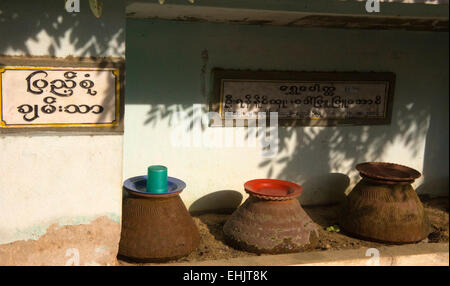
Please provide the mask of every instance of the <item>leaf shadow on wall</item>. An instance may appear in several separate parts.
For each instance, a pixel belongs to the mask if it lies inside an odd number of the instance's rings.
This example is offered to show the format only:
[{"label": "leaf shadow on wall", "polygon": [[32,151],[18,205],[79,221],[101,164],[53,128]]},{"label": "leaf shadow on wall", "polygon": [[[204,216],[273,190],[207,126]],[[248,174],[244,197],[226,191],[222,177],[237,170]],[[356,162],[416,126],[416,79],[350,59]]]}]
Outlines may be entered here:
[{"label": "leaf shadow on wall", "polygon": [[[417,59],[417,48],[403,43],[393,47],[393,51],[374,52],[370,46],[382,35],[374,34],[373,39],[362,45],[368,49],[368,53],[359,53],[360,45],[350,45],[334,49],[334,53],[327,55],[314,47],[317,31],[292,28],[266,28],[275,30],[266,37],[258,36],[255,29],[246,28],[232,29],[232,39],[239,39],[239,48],[222,48],[228,37],[219,37],[217,31],[228,31],[225,25],[211,25],[211,32],[214,36],[204,38],[202,33],[193,30],[195,26],[206,30],[206,25],[194,24],[185,25],[172,23],[163,26],[160,33],[151,20],[146,25],[136,24],[129,26],[139,28],[139,32],[127,32],[132,44],[127,50],[127,62],[128,66],[127,89],[129,105],[140,105],[136,110],[149,107],[147,113],[140,111],[145,118],[134,118],[130,121],[134,126],[126,131],[125,143],[138,140],[142,134],[162,134],[162,127],[170,132],[176,127],[170,124],[180,111],[185,113],[182,119],[187,130],[200,120],[193,110],[193,104],[201,104],[203,113],[207,112],[207,99],[212,96],[212,68],[279,70],[283,72],[287,68],[326,71],[389,71],[397,75],[391,123],[387,125],[320,127],[282,127],[278,129],[279,147],[276,156],[269,158],[260,158],[230,155],[225,160],[240,170],[238,177],[233,177],[233,183],[259,177],[264,173],[266,178],[275,178],[292,181],[305,187],[299,199],[304,204],[315,204],[342,200],[353,184],[360,180],[354,165],[367,161],[390,161],[422,170],[426,182],[435,180],[434,174],[443,165],[434,163],[438,159],[435,154],[443,154],[442,150],[448,150],[448,139],[439,138],[441,132],[448,136],[448,124],[439,129],[448,114],[448,96],[444,93],[448,86],[446,75],[439,67],[435,68],[427,65],[428,56],[421,60]],[[289,42],[279,35],[304,36],[305,56],[297,59],[287,48]],[[204,149],[208,154],[204,162],[207,166],[228,152],[224,149]],[[170,156],[193,160],[189,152],[196,147],[172,148]],[[439,187],[448,189],[448,176],[441,171]],[[161,39],[160,44],[153,47],[147,45],[149,37]],[[259,44],[270,44],[261,39],[280,41],[265,49],[260,49]],[[189,45],[176,45],[182,35],[189,39]],[[206,173],[221,179],[221,174],[212,170]],[[436,95],[442,96],[442,105],[433,101]],[[340,65],[341,57],[343,61],[353,59],[352,64]],[[133,150],[129,150],[130,154],[140,154],[133,142]],[[200,128],[203,132],[212,128],[203,123]],[[129,162],[140,160],[139,156],[133,155]],[[357,33],[358,39],[365,39],[362,33]],[[219,171],[232,173],[229,167]],[[409,34],[411,43],[417,35]],[[181,29],[185,34],[177,34]],[[206,49],[209,57],[204,56]],[[311,61],[305,60],[310,55]]]},{"label": "leaf shadow on wall", "polygon": [[[310,127],[279,127],[278,132],[279,143],[277,156],[270,158],[261,158],[255,169],[266,169],[266,177],[271,178],[291,181],[302,185],[303,192],[299,199],[305,205],[310,204],[340,202],[345,198],[345,194],[350,186],[359,180],[359,176],[354,168],[356,164],[367,161],[380,161],[385,155],[386,149],[395,144],[407,150],[412,157],[419,156],[423,149],[423,139],[427,134],[429,126],[430,108],[422,104],[404,104],[396,102],[391,125],[369,126]],[[201,124],[201,119],[195,116],[192,106],[175,104],[167,106],[158,101],[158,105],[152,105],[145,118],[143,124],[147,126],[156,127],[160,121],[167,120],[171,123],[177,112],[183,112],[184,116],[182,120],[187,131],[191,130],[194,124]],[[202,123],[202,131],[212,128]],[[202,112],[206,114],[207,110],[203,105]],[[403,163],[393,159],[394,163]],[[238,160],[246,160],[245,156]],[[179,151],[186,152],[186,148]],[[251,174],[252,170],[247,171]]]},{"label": "leaf shadow on wall", "polygon": [[69,13],[65,10],[64,1],[57,0],[35,1],[27,0],[23,1],[3,0],[0,6],[0,35],[2,35],[2,44],[0,48],[0,54],[17,55],[39,55],[53,57],[65,56],[68,52],[71,56],[82,57],[105,57],[109,55],[119,56],[124,53],[125,31],[125,19],[118,7],[123,7],[123,1],[117,0],[108,1],[105,6],[102,17],[97,19],[90,10],[88,1],[80,1],[80,12]]},{"label": "leaf shadow on wall", "polygon": [[[314,201],[339,202],[343,200],[347,187],[359,181],[359,176],[354,167],[359,163],[367,161],[382,161],[387,148],[395,144],[401,144],[403,148],[407,149],[413,157],[419,156],[423,148],[422,141],[427,132],[429,119],[429,111],[428,107],[415,111],[398,105],[394,109],[391,125],[371,126],[314,127],[280,129],[279,134],[280,141],[279,148],[279,154],[289,150],[288,142],[295,138],[297,143],[292,151],[287,155],[276,158],[264,159],[259,165],[268,169],[269,176],[277,167],[278,161],[283,163],[282,169],[277,173],[276,178],[300,183],[304,187],[304,191],[300,198],[301,203],[308,204]],[[394,163],[403,164],[398,158],[391,158]],[[403,158],[406,162],[412,158]]]},{"label": "leaf shadow on wall", "polygon": [[[104,8],[102,17],[96,18],[91,12],[88,1],[80,0],[80,12],[69,13],[65,10],[64,1],[57,0],[37,1],[27,0],[23,1],[3,0],[0,6],[0,35],[2,35],[2,44],[0,48],[0,55],[14,56],[19,55],[31,60],[35,58],[39,61],[43,57],[63,61],[68,60],[64,64],[83,61],[87,59],[95,59],[98,68],[111,67],[112,57],[123,57],[125,49],[125,17],[119,7],[125,8],[122,0],[108,1]],[[97,92],[108,94],[115,93],[115,86],[109,86],[104,90],[96,90]],[[110,100],[105,97],[101,104],[102,106],[112,108]],[[97,123],[104,123],[106,111],[97,118]],[[0,65],[5,65],[1,61]],[[123,74],[121,80],[123,83]]]}]

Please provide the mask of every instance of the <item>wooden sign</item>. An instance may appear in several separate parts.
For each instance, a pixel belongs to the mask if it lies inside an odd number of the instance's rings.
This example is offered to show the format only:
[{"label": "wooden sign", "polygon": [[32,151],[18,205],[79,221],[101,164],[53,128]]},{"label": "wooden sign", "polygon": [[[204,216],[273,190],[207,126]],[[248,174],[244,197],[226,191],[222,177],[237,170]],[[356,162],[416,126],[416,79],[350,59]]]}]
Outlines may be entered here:
[{"label": "wooden sign", "polygon": [[120,69],[116,68],[54,67],[16,67],[7,66],[0,68],[0,129],[29,128],[50,128],[55,129],[63,127],[115,127],[119,125],[120,115]]},{"label": "wooden sign", "polygon": [[304,125],[315,126],[356,125],[390,124],[395,77],[394,73],[355,73],[339,72],[333,73],[311,72],[277,72],[255,71],[214,70],[214,95],[210,105],[210,110],[218,112],[223,120],[228,119],[258,119],[258,113],[264,113],[268,118],[269,112],[278,112],[279,125]]}]

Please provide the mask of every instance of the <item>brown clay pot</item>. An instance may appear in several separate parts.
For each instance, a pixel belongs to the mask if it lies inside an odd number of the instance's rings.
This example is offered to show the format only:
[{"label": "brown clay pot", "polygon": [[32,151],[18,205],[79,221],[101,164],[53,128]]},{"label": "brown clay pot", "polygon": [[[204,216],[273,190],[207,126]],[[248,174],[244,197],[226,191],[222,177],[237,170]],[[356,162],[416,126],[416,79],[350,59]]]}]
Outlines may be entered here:
[{"label": "brown clay pot", "polygon": [[119,246],[119,257],[126,260],[142,262],[162,262],[179,258],[187,255],[198,247],[200,240],[199,232],[192,218],[186,208],[179,195],[181,191],[167,194],[162,194],[154,195],[133,191],[124,187],[126,195],[123,200],[122,217],[122,227],[121,238]]},{"label": "brown clay pot", "polygon": [[[246,192],[250,194],[249,198],[232,214],[225,224],[223,229],[227,243],[236,248],[255,253],[290,253],[315,248],[318,242],[318,233],[313,222],[302,208],[297,198],[301,192],[301,187],[295,184],[285,181],[264,179],[250,181],[245,184]],[[262,188],[252,188],[252,184],[256,181],[263,182]],[[283,189],[276,186],[277,183],[287,187]]]},{"label": "brown clay pot", "polygon": [[361,238],[369,240],[399,244],[404,243],[411,243],[420,241],[426,238],[430,232],[430,224],[423,207],[415,191],[411,185],[421,174],[417,171],[405,166],[390,163],[374,162],[358,164],[356,167],[362,178],[353,189],[347,198],[342,214],[340,222],[341,227],[348,233]]}]

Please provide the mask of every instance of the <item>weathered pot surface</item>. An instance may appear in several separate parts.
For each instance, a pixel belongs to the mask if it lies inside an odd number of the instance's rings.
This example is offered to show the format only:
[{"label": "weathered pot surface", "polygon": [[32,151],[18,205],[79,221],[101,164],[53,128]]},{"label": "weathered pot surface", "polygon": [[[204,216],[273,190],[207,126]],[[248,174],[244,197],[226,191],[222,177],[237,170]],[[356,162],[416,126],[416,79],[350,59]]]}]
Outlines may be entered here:
[{"label": "weathered pot surface", "polygon": [[392,163],[376,162],[369,162],[356,165],[356,167],[362,178],[348,196],[342,212],[340,223],[341,227],[348,233],[364,239],[398,244],[418,242],[426,238],[430,231],[430,224],[421,202],[411,184],[416,179],[420,177],[420,172],[408,167]]},{"label": "weathered pot surface", "polygon": [[237,248],[256,253],[284,253],[297,252],[316,247],[318,240],[318,232],[313,222],[302,208],[297,198],[301,194],[302,188],[298,185],[286,181],[266,179],[248,181],[244,186],[246,191],[250,194],[249,198],[232,214],[225,224],[223,229],[228,243]]},{"label": "weathered pot surface", "polygon": [[168,193],[162,194],[150,194],[145,192],[146,176],[139,176],[127,180],[124,184],[125,197],[123,201],[122,216],[122,226],[121,239],[119,245],[119,257],[126,260],[141,262],[163,262],[179,258],[187,255],[198,247],[200,240],[199,232],[192,218],[186,208],[179,195],[186,185],[182,181],[168,176]]}]

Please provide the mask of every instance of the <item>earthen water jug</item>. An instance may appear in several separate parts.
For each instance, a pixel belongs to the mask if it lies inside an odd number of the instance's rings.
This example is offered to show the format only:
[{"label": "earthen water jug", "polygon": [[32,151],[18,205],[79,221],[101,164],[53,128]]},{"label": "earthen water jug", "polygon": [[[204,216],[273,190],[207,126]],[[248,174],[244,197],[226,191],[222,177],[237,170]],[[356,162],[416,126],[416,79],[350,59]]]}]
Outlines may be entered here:
[{"label": "earthen water jug", "polygon": [[418,171],[402,165],[379,162],[360,163],[356,167],[362,178],[351,191],[343,208],[340,224],[344,231],[358,237],[370,240],[393,243],[409,243],[421,241],[427,237],[430,231],[430,224],[421,202],[411,184],[421,175]]},{"label": "earthen water jug", "polygon": [[187,255],[198,247],[200,239],[199,231],[179,195],[186,186],[184,182],[176,178],[168,177],[168,193],[153,194],[145,192],[147,176],[139,176],[127,180],[124,184],[124,188],[125,196],[123,201],[122,216],[122,227],[121,238],[119,246],[119,257],[126,260],[130,260],[140,262],[162,262],[179,258]]},{"label": "earthen water jug", "polygon": [[237,248],[256,253],[287,253],[300,251],[314,248],[318,241],[318,233],[314,223],[302,208],[297,198],[301,193],[302,189],[300,185],[285,181],[269,179],[260,179],[247,182],[244,186],[246,191],[250,196],[231,216],[225,224],[223,230],[228,243]]}]

